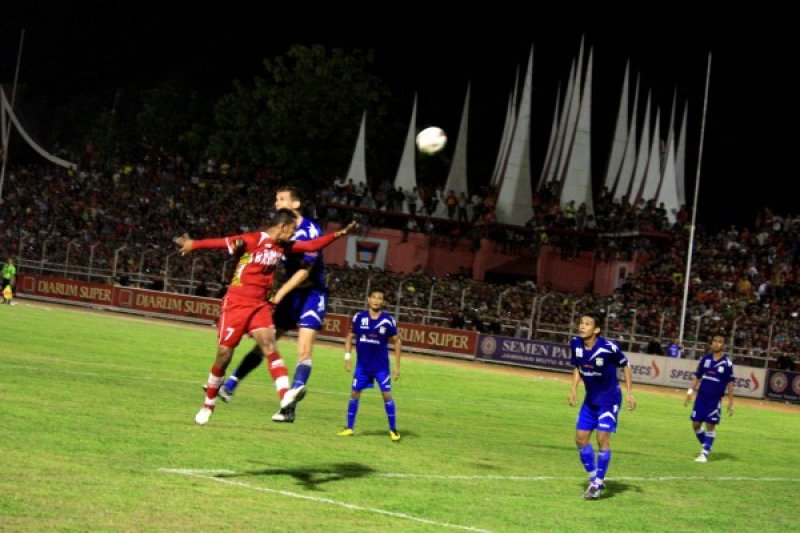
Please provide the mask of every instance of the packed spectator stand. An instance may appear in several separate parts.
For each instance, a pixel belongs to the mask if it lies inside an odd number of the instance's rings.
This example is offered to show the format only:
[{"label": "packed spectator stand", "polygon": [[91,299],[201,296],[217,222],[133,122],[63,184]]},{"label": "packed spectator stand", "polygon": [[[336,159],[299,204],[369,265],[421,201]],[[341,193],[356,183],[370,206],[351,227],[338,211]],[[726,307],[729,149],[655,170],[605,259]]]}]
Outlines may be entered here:
[{"label": "packed spectator stand", "polygon": [[[581,250],[591,250],[601,262],[633,257],[638,267],[612,295],[570,294],[539,286],[532,280],[491,283],[472,279],[470,272],[462,270],[438,277],[422,268],[411,274],[328,265],[331,312],[349,313],[361,308],[370,285],[386,288],[388,303],[399,320],[494,332],[501,334],[565,342],[572,333],[578,312],[590,309],[606,310],[606,335],[619,340],[626,351],[661,352],[678,333],[689,237],[687,210],[675,214],[677,222],[671,225],[664,211],[646,201],[633,206],[612,201],[604,190],[590,217],[583,206],[564,211],[546,190],[534,198],[536,216],[524,227],[507,227],[493,221],[493,193],[486,189],[461,200],[456,210],[437,211],[437,202],[446,200],[447,194],[420,186],[415,194],[418,207],[413,215],[400,209],[404,198],[385,180],[375,187],[331,179],[330,187],[319,190],[308,215],[324,224],[358,218],[365,233],[378,226],[426,234],[431,247],[488,239],[506,253],[516,253],[535,260],[541,246],[557,247],[566,259]],[[185,231],[193,236],[217,236],[254,230],[270,215],[274,190],[282,181],[267,171],[243,178],[228,166],[205,164],[193,167],[178,157],[159,161],[91,167],[72,173],[58,167],[10,167],[0,214],[0,255],[17,258],[19,271],[192,294],[198,290],[219,296],[232,272],[233,261],[222,254],[205,254],[186,259],[179,256],[171,239]],[[732,227],[715,234],[697,227],[684,335],[684,356],[698,358],[711,334],[722,333],[737,361],[756,366],[774,366],[780,356],[795,361],[800,342],[798,327],[800,300],[797,289],[800,215],[782,216],[765,209],[748,229]]]}]

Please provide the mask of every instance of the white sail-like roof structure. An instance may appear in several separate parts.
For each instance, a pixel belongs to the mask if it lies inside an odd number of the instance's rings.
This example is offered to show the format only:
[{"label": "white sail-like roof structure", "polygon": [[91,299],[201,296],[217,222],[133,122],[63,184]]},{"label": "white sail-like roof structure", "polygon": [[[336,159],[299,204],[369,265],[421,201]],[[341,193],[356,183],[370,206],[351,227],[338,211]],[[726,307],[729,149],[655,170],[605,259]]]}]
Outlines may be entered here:
[{"label": "white sail-like roof structure", "polygon": [[641,194],[641,198],[646,201],[655,200],[660,186],[662,173],[661,171],[660,150],[661,141],[660,132],[660,109],[656,108],[655,122],[649,150],[649,152]]},{"label": "white sail-like roof structure", "polygon": [[[447,194],[451,189],[455,192],[457,196],[461,193],[468,194],[467,161],[468,121],[469,115],[470,93],[470,87],[468,83],[466,94],[453,156],[446,183],[443,194]],[[439,202],[440,205],[445,202]]]},{"label": "white sail-like roof structure", "polygon": [[[415,143],[416,131],[417,97],[415,93],[412,109],[409,126],[403,150],[394,183],[395,190],[400,186],[404,192],[410,191],[417,187],[416,172],[416,148]],[[402,211],[408,213],[408,208],[404,200]]]},{"label": "white sail-like roof structure", "polygon": [[559,120],[561,103],[560,82],[556,92],[556,101],[554,109],[550,135],[545,159],[537,186],[535,190],[541,190],[550,179],[552,175],[553,162],[555,158],[556,147],[558,143],[558,134],[560,130],[560,124]]},{"label": "white sail-like roof structure", "polygon": [[591,168],[591,95],[593,54],[590,48],[587,64],[586,74],[580,101],[577,121],[574,132],[571,149],[566,164],[559,203],[563,206],[572,201],[576,207],[585,204],[587,214],[594,214]]},{"label": "white sail-like roof structure", "polygon": [[629,81],[629,62],[626,65],[620,101],[612,141],[604,182],[604,186],[608,191],[612,191],[618,179],[624,156],[629,133],[628,107]]},{"label": "white sail-like roof structure", "polygon": [[497,221],[501,223],[523,226],[533,215],[531,178],[530,169],[530,132],[533,67],[533,47],[531,47],[523,91],[513,135],[511,141],[507,164],[500,185],[500,189],[497,196],[495,211]]},{"label": "white sail-like roof structure", "polygon": [[636,158],[637,148],[637,131],[639,92],[639,78],[637,74],[637,80],[634,95],[634,100],[628,136],[621,167],[619,173],[613,192],[613,199],[618,202],[627,195],[629,203],[631,201],[630,192]]},{"label": "white sail-like roof structure", "polygon": [[519,83],[519,68],[517,68],[514,85],[509,98],[502,136],[492,176],[491,183],[492,187],[499,187],[501,178],[505,170],[512,136],[514,131],[517,114],[517,90]]},{"label": "white sail-like roof structure", "polygon": [[362,118],[359,132],[348,172],[346,178],[352,180],[354,184],[367,183],[366,162],[365,153],[365,135],[366,119],[367,113],[364,111]]},{"label": "white sail-like roof structure", "polygon": [[651,95],[649,91],[645,108],[645,115],[639,142],[632,182],[630,192],[630,203],[635,205],[641,196],[640,194],[643,188],[647,168],[647,164],[650,148],[650,119]]}]

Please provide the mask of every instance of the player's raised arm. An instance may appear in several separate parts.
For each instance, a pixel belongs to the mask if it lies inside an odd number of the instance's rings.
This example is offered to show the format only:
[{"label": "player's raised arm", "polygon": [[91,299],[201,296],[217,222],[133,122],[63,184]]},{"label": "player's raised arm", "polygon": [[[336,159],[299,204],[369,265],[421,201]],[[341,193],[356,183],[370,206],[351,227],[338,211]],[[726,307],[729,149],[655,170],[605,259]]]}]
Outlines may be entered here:
[{"label": "player's raised arm", "polygon": [[317,251],[328,246],[336,239],[346,235],[358,225],[356,221],[351,221],[346,227],[337,231],[312,240],[304,241],[290,241],[286,244],[286,253],[304,253]]},{"label": "player's raised arm", "polygon": [[193,250],[193,239],[190,238],[188,234],[184,233],[183,235],[174,238],[173,241],[179,246],[179,250],[182,256],[184,256],[189,253]]}]

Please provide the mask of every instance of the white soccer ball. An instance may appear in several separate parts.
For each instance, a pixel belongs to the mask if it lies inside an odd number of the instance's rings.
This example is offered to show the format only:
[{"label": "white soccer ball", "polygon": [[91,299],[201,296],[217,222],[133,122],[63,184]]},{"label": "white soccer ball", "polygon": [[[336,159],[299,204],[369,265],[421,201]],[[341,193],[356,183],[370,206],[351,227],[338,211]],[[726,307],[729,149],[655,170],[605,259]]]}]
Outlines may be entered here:
[{"label": "white soccer ball", "polygon": [[427,154],[433,154],[438,152],[444,148],[447,141],[447,137],[444,131],[438,127],[428,127],[419,132],[416,138],[416,145],[420,152]]}]

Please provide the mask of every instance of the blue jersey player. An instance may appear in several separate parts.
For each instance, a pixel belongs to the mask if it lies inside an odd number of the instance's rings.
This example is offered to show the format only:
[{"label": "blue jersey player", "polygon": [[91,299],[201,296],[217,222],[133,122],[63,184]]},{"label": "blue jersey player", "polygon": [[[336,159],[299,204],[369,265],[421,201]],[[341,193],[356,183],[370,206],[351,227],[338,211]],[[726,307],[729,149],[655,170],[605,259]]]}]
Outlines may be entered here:
[{"label": "blue jersey player", "polygon": [[[327,302],[323,257],[321,251],[315,253],[287,255],[284,259],[284,274],[281,286],[271,299],[276,305],[273,317],[279,336],[289,330],[297,329],[298,334],[297,349],[297,361],[291,386],[281,402],[281,409],[272,416],[274,422],[293,422],[295,418],[295,405],[305,396],[306,386],[311,372],[313,347],[324,320]],[[276,190],[275,209],[287,208],[298,214],[298,224],[292,239],[298,241],[311,240],[323,234],[315,222],[300,215],[301,197],[297,188],[285,186]],[[220,390],[220,398],[229,402],[237,386],[261,361],[264,356],[256,345],[245,357]],[[276,375],[286,375],[283,359],[272,359],[267,353],[269,366],[277,387],[281,381]]]},{"label": "blue jersey player", "polygon": [[[599,336],[601,329],[600,314],[587,313],[581,316],[578,328],[578,336],[570,340],[571,362],[574,367],[573,376],[568,402],[571,407],[576,404],[578,383],[582,380],[585,387],[585,397],[577,418],[575,439],[581,461],[589,476],[589,484],[583,495],[587,499],[598,498],[605,488],[604,479],[608,469],[611,457],[610,441],[612,433],[616,432],[622,397],[617,371],[620,367],[623,369],[628,409],[633,410],[636,404],[632,392],[632,373],[624,354],[615,342]],[[591,433],[595,430],[599,452],[595,461],[595,453],[590,441]]]},{"label": "blue jersey player", "polygon": [[715,430],[721,419],[721,399],[727,394],[727,412],[731,417],[734,411],[733,400],[734,372],[734,366],[728,355],[723,352],[725,343],[723,336],[717,335],[712,338],[710,353],[706,354],[700,359],[692,384],[688,390],[684,402],[684,406],[688,405],[696,389],[697,393],[690,418],[696,437],[702,446],[701,452],[695,461],[703,463],[707,462],[709,454],[715,439]]},{"label": "blue jersey player", "polygon": [[[355,314],[352,319],[351,330],[345,340],[345,369],[348,373],[352,368],[351,351],[355,342],[357,359],[347,413],[347,427],[338,434],[342,436],[352,436],[362,390],[373,387],[376,381],[383,395],[385,410],[389,425],[389,434],[392,441],[399,441],[400,437],[396,425],[396,408],[391,392],[393,380],[400,379],[401,343],[395,320],[391,315],[382,310],[385,302],[383,289],[372,289],[368,298],[368,309]],[[395,363],[391,368],[388,344],[394,343]]]}]

